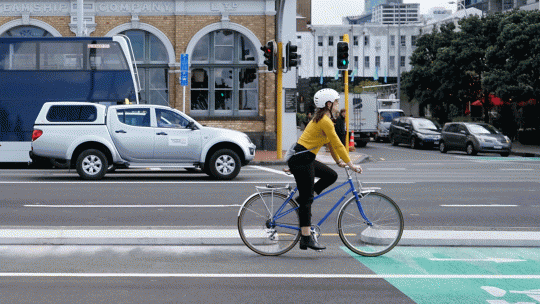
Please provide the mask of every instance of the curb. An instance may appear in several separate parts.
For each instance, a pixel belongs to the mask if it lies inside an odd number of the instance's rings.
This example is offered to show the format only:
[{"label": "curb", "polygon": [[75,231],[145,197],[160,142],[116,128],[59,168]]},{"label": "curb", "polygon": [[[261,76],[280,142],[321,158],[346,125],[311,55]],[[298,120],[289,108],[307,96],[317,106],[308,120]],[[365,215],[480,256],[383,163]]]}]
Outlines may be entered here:
[{"label": "curb", "polygon": [[[82,229],[66,228],[47,228],[39,229],[26,228],[22,229],[0,229],[0,245],[155,245],[244,245],[236,229],[129,229],[107,228]],[[489,246],[512,247],[540,247],[540,231],[463,231],[441,230],[405,230],[398,245],[408,246]],[[370,236],[376,241],[377,236]]]}]

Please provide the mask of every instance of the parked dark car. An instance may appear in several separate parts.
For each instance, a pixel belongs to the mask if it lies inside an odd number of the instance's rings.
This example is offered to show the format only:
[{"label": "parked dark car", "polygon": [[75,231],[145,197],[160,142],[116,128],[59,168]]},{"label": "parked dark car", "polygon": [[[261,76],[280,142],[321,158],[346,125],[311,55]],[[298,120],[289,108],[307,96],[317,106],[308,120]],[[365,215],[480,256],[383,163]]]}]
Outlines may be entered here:
[{"label": "parked dark car", "polygon": [[512,143],[509,137],[504,135],[494,127],[492,125],[485,123],[475,123],[456,122],[452,123],[446,123],[443,128],[441,135],[441,142],[439,148],[441,153],[445,153],[450,150],[460,150],[465,151],[469,155],[475,155],[479,152],[483,152],[498,153],[502,156],[506,156],[510,155]]},{"label": "parked dark car", "polygon": [[396,146],[401,143],[409,144],[414,149],[423,147],[430,148],[439,144],[440,136],[440,128],[436,124],[429,120],[424,118],[402,117],[393,120],[389,129],[389,138],[392,145]]}]

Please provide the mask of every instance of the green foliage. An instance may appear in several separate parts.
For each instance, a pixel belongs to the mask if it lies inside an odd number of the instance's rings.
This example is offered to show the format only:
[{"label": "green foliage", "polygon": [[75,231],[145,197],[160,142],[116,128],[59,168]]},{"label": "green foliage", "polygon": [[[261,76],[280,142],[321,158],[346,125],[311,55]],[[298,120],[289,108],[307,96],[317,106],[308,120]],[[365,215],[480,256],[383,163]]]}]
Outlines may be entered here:
[{"label": "green foliage", "polygon": [[[421,107],[429,105],[435,118],[440,122],[453,119],[462,115],[465,105],[476,100],[484,100],[491,93],[501,98],[506,102],[514,103],[534,98],[540,101],[540,11],[510,11],[512,12],[492,14],[482,18],[472,16],[460,21],[460,30],[456,32],[453,24],[446,25],[430,34],[423,35],[417,41],[417,46],[411,57],[412,70],[402,74],[402,90],[410,100],[416,100]],[[490,110],[491,106],[488,102],[484,109],[485,114]],[[485,115],[485,120],[489,119],[489,115]]]},{"label": "green foliage", "polygon": [[372,86],[381,85],[381,83],[377,81],[368,80],[364,80],[360,82],[359,81],[358,85],[354,86],[352,92],[358,94],[366,92],[374,92],[378,89],[374,88],[370,88],[364,89],[364,87],[368,86]]}]

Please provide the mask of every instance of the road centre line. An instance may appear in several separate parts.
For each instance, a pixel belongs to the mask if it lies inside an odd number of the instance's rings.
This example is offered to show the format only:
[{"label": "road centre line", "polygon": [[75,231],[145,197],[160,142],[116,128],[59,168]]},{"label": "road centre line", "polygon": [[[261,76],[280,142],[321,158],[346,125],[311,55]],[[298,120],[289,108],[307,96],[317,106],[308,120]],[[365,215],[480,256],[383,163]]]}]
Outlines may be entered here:
[{"label": "road centre line", "polygon": [[522,169],[500,169],[498,170],[507,171],[532,171],[535,169],[529,168],[524,168]]},{"label": "road centre line", "polygon": [[282,274],[260,273],[233,273],[229,274],[215,273],[118,273],[24,273],[7,272],[0,273],[0,277],[79,277],[84,278],[95,277],[99,278],[104,277],[129,278],[138,277],[173,278],[299,278],[334,279],[396,279],[400,278],[405,279],[521,279],[530,279],[535,280],[540,279],[540,275],[460,275],[453,274],[449,275],[410,274],[307,274],[303,273],[297,274]]},{"label": "road centre line", "polygon": [[52,208],[218,208],[235,207],[239,207],[242,205],[235,204],[231,205],[22,205],[25,207]]},{"label": "road centre line", "polygon": [[445,204],[439,206],[446,207],[517,207],[520,205],[511,205],[493,204],[487,204],[475,205],[457,204]]}]

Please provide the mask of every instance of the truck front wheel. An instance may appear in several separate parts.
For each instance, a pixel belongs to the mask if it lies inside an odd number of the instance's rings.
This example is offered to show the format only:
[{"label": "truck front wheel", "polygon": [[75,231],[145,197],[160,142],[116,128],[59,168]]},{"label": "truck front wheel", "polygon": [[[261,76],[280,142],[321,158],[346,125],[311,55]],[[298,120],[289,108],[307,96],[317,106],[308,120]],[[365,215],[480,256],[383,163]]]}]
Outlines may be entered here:
[{"label": "truck front wheel", "polygon": [[233,151],[229,149],[220,149],[213,154],[210,158],[208,165],[208,170],[204,171],[209,174],[209,175],[217,179],[225,180],[229,180],[234,178],[238,175],[240,171],[241,163],[239,156]]},{"label": "truck front wheel", "polygon": [[98,180],[103,178],[107,171],[108,167],[108,162],[106,156],[100,151],[96,149],[89,149],[84,151],[78,156],[76,164],[76,169],[81,178],[87,180]]}]

